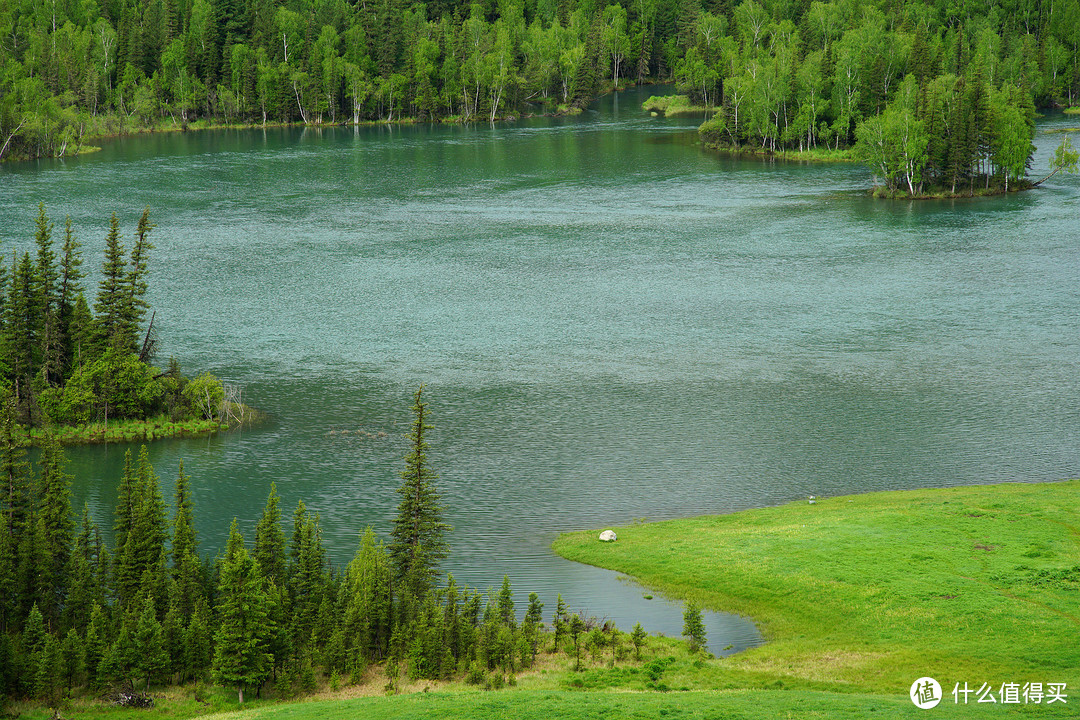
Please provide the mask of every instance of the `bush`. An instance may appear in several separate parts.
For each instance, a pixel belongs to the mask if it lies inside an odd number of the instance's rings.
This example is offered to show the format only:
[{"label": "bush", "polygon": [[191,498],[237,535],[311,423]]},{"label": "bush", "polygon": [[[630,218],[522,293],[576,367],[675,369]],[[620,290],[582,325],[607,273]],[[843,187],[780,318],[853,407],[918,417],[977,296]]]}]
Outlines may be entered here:
[{"label": "bush", "polygon": [[207,372],[190,381],[182,391],[182,395],[193,416],[208,419],[213,419],[217,417],[224,399],[224,391],[221,381],[213,375]]},{"label": "bush", "polygon": [[719,109],[713,116],[704,122],[698,129],[699,135],[702,141],[707,144],[718,144],[723,142],[726,131],[726,118],[723,109]]}]

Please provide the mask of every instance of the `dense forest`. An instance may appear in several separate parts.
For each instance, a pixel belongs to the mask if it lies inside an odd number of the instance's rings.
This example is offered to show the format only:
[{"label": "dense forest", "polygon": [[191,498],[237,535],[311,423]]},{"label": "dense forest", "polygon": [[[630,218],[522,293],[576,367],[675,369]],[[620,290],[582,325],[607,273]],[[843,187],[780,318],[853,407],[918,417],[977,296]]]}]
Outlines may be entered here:
[{"label": "dense forest", "polygon": [[10,269],[0,262],[0,381],[11,394],[13,418],[23,426],[73,425],[129,419],[142,420],[158,416],[173,422],[196,418],[217,420],[224,406],[232,407],[222,382],[208,373],[189,381],[174,360],[165,371],[153,367],[158,342],[147,298],[152,225],[148,208],[141,213],[128,252],[115,213],[109,221],[100,281],[92,308],[83,292],[82,247],[69,217],[65,222],[58,254],[53,225],[41,204],[33,227],[36,252],[13,253]]},{"label": "dense forest", "polygon": [[87,136],[158,127],[183,127],[196,120],[224,123],[300,122],[313,124],[386,120],[468,120],[579,106],[601,92],[627,82],[672,79],[697,102],[720,109],[712,138],[734,145],[793,149],[915,142],[926,136],[928,158],[922,173],[890,171],[888,163],[910,164],[910,158],[890,159],[882,167],[899,183],[961,184],[991,174],[1015,178],[1029,155],[1034,107],[1076,104],[1080,86],[1080,0],[1009,0],[1005,3],[873,0],[714,0],[625,0],[625,4],[580,0],[502,0],[471,3],[325,0],[13,0],[0,9],[0,157],[62,156],[81,145]]},{"label": "dense forest", "polygon": [[[32,698],[55,705],[63,694],[82,688],[96,694],[119,688],[142,692],[151,685],[211,681],[236,691],[269,689],[279,698],[311,691],[325,679],[330,685],[361,681],[369,667],[381,663],[392,687],[399,674],[415,679],[461,678],[497,687],[534,662],[539,652],[573,651],[579,667],[583,649],[615,659],[639,648],[646,634],[638,624],[631,636],[570,613],[559,596],[548,633],[541,631],[543,605],[533,593],[523,618],[516,611],[509,579],[488,596],[458,586],[450,576],[443,585],[438,564],[449,555],[448,534],[427,453],[428,412],[417,390],[397,513],[386,544],[369,528],[361,534],[354,558],[343,571],[330,567],[321,539],[320,518],[300,501],[292,514],[291,535],[284,533],[280,499],[272,484],[251,544],[246,544],[234,520],[225,549],[213,560],[200,556],[189,477],[179,465],[171,519],[144,446],[135,462],[128,451],[119,485],[111,546],[84,507],[80,522],[74,522],[62,451],[55,443],[45,443],[33,474],[13,438],[13,405],[9,402],[0,420],[0,706],[5,698]],[[688,635],[696,648],[705,638],[696,609],[688,608]]]}]

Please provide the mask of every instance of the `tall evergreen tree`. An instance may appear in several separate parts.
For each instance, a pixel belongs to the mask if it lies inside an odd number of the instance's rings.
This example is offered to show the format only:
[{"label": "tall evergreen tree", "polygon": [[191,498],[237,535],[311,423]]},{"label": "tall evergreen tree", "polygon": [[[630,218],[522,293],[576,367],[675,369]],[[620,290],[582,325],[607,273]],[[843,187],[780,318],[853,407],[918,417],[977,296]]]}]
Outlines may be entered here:
[{"label": "tall evergreen tree", "polygon": [[427,422],[427,406],[422,399],[423,384],[415,393],[412,409],[414,420],[408,438],[411,448],[405,458],[406,468],[401,474],[403,481],[397,492],[402,498],[394,521],[389,552],[395,569],[397,585],[406,594],[420,599],[434,586],[439,564],[448,556],[449,550],[445,535],[451,528],[442,519],[443,509],[433,482],[439,476],[428,466],[425,434],[431,427]]},{"label": "tall evergreen tree", "polygon": [[125,258],[125,249],[121,241],[118,218],[114,212],[110,220],[110,226],[106,238],[105,258],[102,268],[102,275],[94,308],[97,331],[96,351],[99,355],[107,347],[112,345],[129,352],[135,352],[135,334],[131,304],[130,276]]},{"label": "tall evergreen tree", "polygon": [[82,338],[76,338],[73,332],[73,315],[77,299],[81,297],[83,272],[81,268],[82,263],[81,248],[73,230],[70,216],[66,216],[65,221],[64,239],[61,252],[58,305],[57,312],[63,361],[61,371],[66,374],[70,369]]},{"label": "tall evergreen tree", "polygon": [[247,551],[234,519],[220,572],[217,611],[220,622],[214,645],[213,674],[216,682],[236,687],[241,705],[245,687],[260,685],[269,675],[274,660],[267,648],[272,629],[267,622],[270,615],[269,599],[265,589],[265,580],[257,564]]},{"label": "tall evergreen tree", "polygon": [[173,579],[175,583],[175,595],[179,613],[186,617],[192,613],[199,598],[203,595],[201,581],[201,564],[197,551],[197,542],[190,491],[190,478],[184,473],[183,461],[180,460],[175,492],[175,516],[173,526],[172,551],[173,565]]},{"label": "tall evergreen tree", "polygon": [[70,488],[71,476],[65,472],[66,459],[60,443],[50,434],[46,434],[42,442],[38,465],[38,488],[39,506],[38,515],[45,544],[41,551],[44,565],[38,568],[43,592],[41,608],[49,627],[57,627],[66,591],[66,572],[74,538],[74,532],[70,503]]},{"label": "tall evergreen tree", "polygon": [[382,659],[387,651],[391,628],[392,606],[392,585],[389,558],[382,543],[376,541],[375,534],[369,526],[362,534],[358,548],[346,571],[341,588],[344,612],[343,623],[349,656],[348,661],[353,664],[348,669],[352,672],[370,662]]},{"label": "tall evergreen tree", "polygon": [[279,507],[280,498],[276,490],[276,485],[272,483],[265,507],[256,528],[254,556],[268,580],[282,587],[286,580],[286,565],[284,536],[281,527],[281,513]]},{"label": "tall evergreen tree", "polygon": [[147,279],[148,273],[148,252],[155,247],[149,240],[149,233],[155,226],[149,221],[149,207],[143,211],[138,222],[134,241],[131,249],[129,269],[126,280],[128,298],[126,303],[129,315],[128,319],[133,333],[137,333],[144,319],[148,305],[145,298],[148,287]]}]

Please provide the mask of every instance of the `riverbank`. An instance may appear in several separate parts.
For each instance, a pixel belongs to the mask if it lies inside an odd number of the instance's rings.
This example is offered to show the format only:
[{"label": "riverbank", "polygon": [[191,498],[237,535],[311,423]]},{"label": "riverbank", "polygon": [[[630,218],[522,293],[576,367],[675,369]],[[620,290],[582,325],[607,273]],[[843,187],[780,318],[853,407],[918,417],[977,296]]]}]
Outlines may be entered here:
[{"label": "riverbank", "polygon": [[27,438],[27,444],[37,445],[47,436],[51,436],[63,445],[101,444],[127,442],[148,442],[161,439],[203,437],[233,429],[252,427],[266,420],[266,414],[245,405],[234,408],[224,419],[193,419],[173,421],[164,416],[145,419],[127,419],[90,423],[74,426],[55,426],[47,428],[36,427],[22,430],[21,434]]},{"label": "riverbank", "polygon": [[1075,641],[1080,622],[1080,480],[1059,483],[998,485],[879,493],[803,501],[761,510],[617,528],[618,543],[597,543],[595,530],[559,536],[553,547],[562,557],[626,573],[672,597],[692,599],[705,607],[753,617],[768,640],[765,645],[725,659],[725,670],[748,682],[769,677],[786,687],[904,695],[917,677],[934,676],[950,693],[955,683],[998,688],[1004,683],[1064,683],[1080,696],[1080,651]]},{"label": "riverbank", "polygon": [[[139,714],[149,720],[203,716],[241,720],[285,720],[415,718],[550,718],[663,717],[751,719],[766,718],[925,718],[907,695],[913,680],[929,675],[940,683],[943,697],[933,716],[945,718],[980,718],[977,690],[993,694],[993,717],[1073,718],[1080,698],[1080,664],[1075,640],[1080,616],[1080,479],[1061,483],[999,485],[879,493],[801,501],[761,510],[620,527],[616,543],[598,543],[596,530],[564,534],[553,545],[563,557],[624,571],[675,597],[691,598],[711,608],[752,615],[770,640],[767,645],[721,659],[690,653],[683,642],[669,638],[648,638],[640,661],[629,653],[612,665],[607,654],[586,658],[584,671],[574,672],[571,658],[541,651],[539,664],[496,692],[462,682],[388,681],[383,667],[371,667],[360,684],[341,688],[326,682],[315,695],[295,703],[267,698],[236,707],[234,694],[221,688],[167,688],[154,693],[158,706]],[[110,720],[125,713],[91,697],[63,701],[60,715]],[[1006,685],[1020,691],[1028,683],[1041,683],[1042,694],[1001,703]],[[15,709],[31,720],[53,717],[50,711],[26,705]],[[960,690],[965,684],[972,692],[966,705]]]}]

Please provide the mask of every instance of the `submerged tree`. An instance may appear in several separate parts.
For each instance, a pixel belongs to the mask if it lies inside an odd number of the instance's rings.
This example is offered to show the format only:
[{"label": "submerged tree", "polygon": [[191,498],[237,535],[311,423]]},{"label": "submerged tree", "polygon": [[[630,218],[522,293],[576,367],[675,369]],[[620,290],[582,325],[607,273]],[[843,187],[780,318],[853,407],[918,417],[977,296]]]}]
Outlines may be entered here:
[{"label": "submerged tree", "polygon": [[428,447],[423,434],[432,427],[426,424],[427,405],[422,401],[423,385],[415,393],[412,409],[414,420],[409,436],[410,450],[405,458],[406,468],[401,474],[403,483],[397,491],[402,498],[391,534],[392,540],[388,548],[399,585],[405,593],[420,599],[434,586],[439,563],[448,556],[448,545],[444,535],[452,528],[442,521],[443,508],[432,481],[438,477],[428,464],[426,452]]}]

